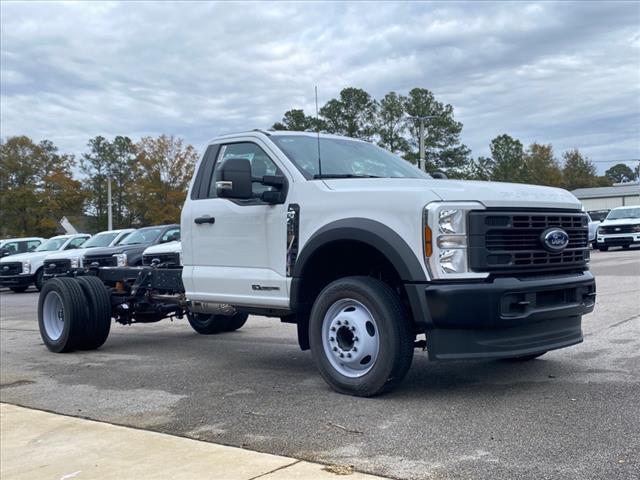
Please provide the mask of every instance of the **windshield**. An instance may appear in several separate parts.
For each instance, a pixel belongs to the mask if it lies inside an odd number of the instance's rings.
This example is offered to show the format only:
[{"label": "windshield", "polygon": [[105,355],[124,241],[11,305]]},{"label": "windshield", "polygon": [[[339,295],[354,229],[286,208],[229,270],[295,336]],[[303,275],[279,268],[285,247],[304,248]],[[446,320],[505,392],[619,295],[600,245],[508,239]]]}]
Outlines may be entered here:
[{"label": "windshield", "polygon": [[101,233],[94,236],[81,246],[82,248],[105,247],[107,246],[117,237],[118,233],[104,232],[106,233]]},{"label": "windshield", "polygon": [[320,178],[380,177],[387,178],[429,178],[431,177],[405,160],[381,148],[369,143],[339,138],[320,138],[321,175],[318,166],[318,137],[295,135],[275,135],[270,137],[295,165],[307,179]]},{"label": "windshield", "polygon": [[161,228],[145,228],[136,231],[130,234],[126,239],[122,241],[119,245],[125,245],[148,244],[154,242],[160,234],[163,229]]},{"label": "windshield", "polygon": [[640,219],[640,207],[635,208],[613,209],[609,214],[606,219],[608,220],[625,219],[627,218],[632,219]]},{"label": "windshield", "polygon": [[62,238],[52,238],[48,240],[44,243],[37,247],[35,251],[54,251],[59,250],[62,246],[67,240],[68,238],[64,237]]}]

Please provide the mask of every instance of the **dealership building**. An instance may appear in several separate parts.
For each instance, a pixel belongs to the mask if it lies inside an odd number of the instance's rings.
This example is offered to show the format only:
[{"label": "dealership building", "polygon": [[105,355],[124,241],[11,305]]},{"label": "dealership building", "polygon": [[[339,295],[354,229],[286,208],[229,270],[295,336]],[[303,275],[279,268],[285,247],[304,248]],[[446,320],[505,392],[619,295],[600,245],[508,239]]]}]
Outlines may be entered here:
[{"label": "dealership building", "polygon": [[587,211],[600,210],[606,210],[621,206],[640,205],[640,182],[619,184],[609,187],[583,188],[573,190],[572,193],[580,200]]}]

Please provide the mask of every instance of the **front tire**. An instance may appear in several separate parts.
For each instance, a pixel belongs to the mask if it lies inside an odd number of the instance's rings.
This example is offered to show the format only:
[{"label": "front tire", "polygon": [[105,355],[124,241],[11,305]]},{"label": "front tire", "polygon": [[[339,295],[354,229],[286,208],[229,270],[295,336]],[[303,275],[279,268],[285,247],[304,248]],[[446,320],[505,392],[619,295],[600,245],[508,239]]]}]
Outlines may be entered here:
[{"label": "front tire", "polygon": [[608,251],[609,247],[607,246],[599,246],[598,249],[599,251],[604,252]]},{"label": "front tire", "polygon": [[10,290],[14,292],[15,293],[24,293],[28,288],[28,286],[22,286],[18,287],[10,287]]},{"label": "front tire", "polygon": [[387,284],[369,277],[348,277],[332,282],[323,289],[314,303],[309,320],[309,340],[313,359],[324,380],[337,392],[356,396],[369,397],[390,391],[402,381],[412,362],[415,336],[409,319],[399,297]]}]

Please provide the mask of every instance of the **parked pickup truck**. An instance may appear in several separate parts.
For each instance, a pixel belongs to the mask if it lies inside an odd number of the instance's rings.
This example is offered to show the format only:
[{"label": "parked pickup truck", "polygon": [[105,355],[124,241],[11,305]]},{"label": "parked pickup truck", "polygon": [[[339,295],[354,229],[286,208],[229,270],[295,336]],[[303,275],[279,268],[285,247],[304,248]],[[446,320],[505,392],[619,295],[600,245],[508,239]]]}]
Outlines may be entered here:
[{"label": "parked pickup truck", "polygon": [[88,266],[94,263],[100,266],[134,266],[142,264],[142,255],[145,249],[150,246],[175,241],[180,239],[180,226],[176,224],[172,225],[165,225],[140,228],[123,240],[116,246],[93,250],[85,254],[83,260],[83,265]]},{"label": "parked pickup truck", "polygon": [[43,264],[46,257],[53,252],[70,250],[79,248],[92,236],[88,234],[75,234],[73,235],[63,235],[52,237],[38,247],[32,252],[8,256],[0,259],[0,287],[8,287],[13,291],[17,293],[21,293],[27,290],[30,285],[34,284],[38,290],[42,290],[43,280]]},{"label": "parked pickup truck", "polygon": [[[39,322],[43,341],[52,352],[97,348],[106,340],[111,318],[124,325],[164,317],[186,318],[197,332],[207,334],[227,332],[241,328],[249,314],[280,318],[284,322],[296,324],[300,348],[308,349],[321,375],[337,392],[368,397],[393,389],[408,372],[415,348],[426,348],[431,360],[506,358],[526,361],[582,341],[581,318],[595,307],[595,281],[589,270],[588,219],[577,199],[566,190],[525,185],[433,179],[404,160],[372,144],[353,139],[316,133],[253,131],[214,138],[198,163],[182,213],[182,268],[162,268],[159,263],[135,268],[95,267],[75,272],[74,277],[49,280],[40,295]],[[101,278],[123,278],[107,288]]]},{"label": "parked pickup truck", "polygon": [[634,244],[640,244],[640,205],[630,206],[618,207],[611,210],[605,220],[600,223],[597,233],[597,246],[600,251],[606,251],[611,247],[618,246],[627,249]]},{"label": "parked pickup truck", "polygon": [[21,253],[26,253],[34,251],[39,246],[46,241],[44,238],[38,237],[24,237],[22,238],[12,238],[0,240],[0,258]]},{"label": "parked pickup truck", "polygon": [[117,245],[127,237],[134,229],[130,228],[100,232],[95,235],[83,244],[80,249],[67,250],[50,254],[45,258],[43,271],[45,280],[58,275],[83,266],[83,259],[84,255],[97,248],[104,247],[112,247]]},{"label": "parked pickup truck", "polygon": [[162,266],[169,267],[182,267],[181,256],[181,241],[171,241],[171,242],[150,246],[144,250],[142,258],[142,265],[149,266],[155,263]]}]

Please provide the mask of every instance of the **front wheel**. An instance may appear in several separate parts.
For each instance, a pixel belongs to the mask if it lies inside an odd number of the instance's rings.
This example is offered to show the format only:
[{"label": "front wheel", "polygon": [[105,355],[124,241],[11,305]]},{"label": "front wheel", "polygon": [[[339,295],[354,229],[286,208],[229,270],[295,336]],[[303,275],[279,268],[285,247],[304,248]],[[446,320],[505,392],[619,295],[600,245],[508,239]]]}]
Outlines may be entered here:
[{"label": "front wheel", "polygon": [[599,246],[598,249],[599,251],[604,252],[608,251],[609,247],[607,246]]},{"label": "front wheel", "polygon": [[331,282],[319,295],[312,308],[309,322],[309,338],[312,356],[316,365],[326,382],[339,393],[367,397],[390,391],[402,381],[412,362],[415,336],[411,324],[398,295],[385,283],[369,277],[348,277]]},{"label": "front wheel", "polygon": [[10,287],[10,290],[14,292],[15,293],[24,293],[28,288],[28,286],[22,286],[18,287]]}]

